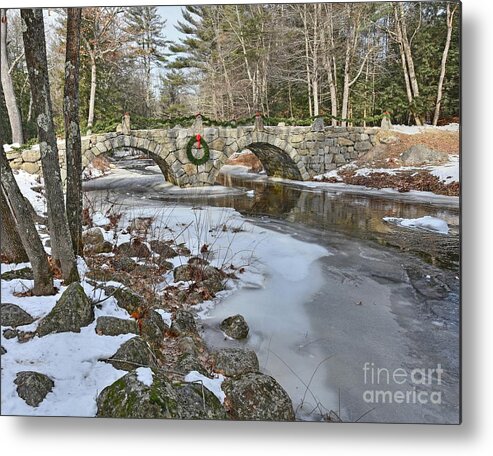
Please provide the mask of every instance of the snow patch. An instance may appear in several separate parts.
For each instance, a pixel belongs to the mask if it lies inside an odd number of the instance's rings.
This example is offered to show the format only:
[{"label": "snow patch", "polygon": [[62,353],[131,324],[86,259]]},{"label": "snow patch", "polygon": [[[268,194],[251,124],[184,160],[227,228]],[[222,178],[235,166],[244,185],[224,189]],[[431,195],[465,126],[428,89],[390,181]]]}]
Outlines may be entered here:
[{"label": "snow patch", "polygon": [[156,312],[160,314],[165,324],[166,324],[169,326],[171,326],[172,322],[172,314],[169,312],[164,311],[166,310],[160,309],[155,309]]},{"label": "snow patch", "polygon": [[136,369],[137,377],[138,381],[142,383],[147,386],[152,386],[153,382],[153,373],[151,369],[147,367],[140,367]]},{"label": "snow patch", "polygon": [[443,220],[435,217],[429,216],[424,216],[424,217],[413,219],[409,219],[390,217],[384,217],[383,220],[387,222],[394,223],[403,227],[420,228],[425,230],[438,232],[444,234],[448,234],[449,230],[448,224]]},{"label": "snow patch", "polygon": [[392,130],[400,132],[405,134],[412,135],[422,133],[429,131],[446,131],[455,132],[459,131],[460,126],[456,123],[452,123],[450,124],[436,127],[431,125],[418,126],[398,125],[392,125]]},{"label": "snow patch", "polygon": [[220,374],[216,374],[216,378],[211,379],[203,375],[196,371],[192,371],[184,377],[184,381],[190,383],[197,383],[201,384],[212,393],[217,397],[221,404],[224,404],[225,394],[221,388],[222,383],[224,380],[224,376]]}]

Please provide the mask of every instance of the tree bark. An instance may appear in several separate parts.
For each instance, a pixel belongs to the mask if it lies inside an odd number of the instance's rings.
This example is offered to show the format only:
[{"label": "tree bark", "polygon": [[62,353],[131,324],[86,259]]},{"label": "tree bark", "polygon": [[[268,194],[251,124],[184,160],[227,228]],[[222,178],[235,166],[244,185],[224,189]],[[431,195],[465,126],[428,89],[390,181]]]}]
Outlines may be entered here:
[{"label": "tree bark", "polygon": [[[34,222],[29,213],[28,205],[19,188],[2,147],[0,147],[0,166],[2,190],[8,197],[9,206],[15,221],[22,244],[32,266],[34,277],[34,287],[32,291],[33,295],[54,295],[53,279],[47,256],[35,227]],[[3,143],[3,136],[0,131],[0,143]]]},{"label": "tree bark", "polygon": [[2,262],[15,263],[27,262],[29,260],[16,227],[16,223],[7,200],[2,189],[0,189],[0,214],[1,218],[0,229],[0,250],[2,258]]},{"label": "tree bark", "polygon": [[79,77],[81,9],[79,8],[68,8],[67,14],[67,31],[64,92],[64,114],[67,170],[66,201],[66,213],[72,241],[73,250],[75,255],[82,255],[82,165],[81,142],[79,122]]},{"label": "tree bark", "polygon": [[10,124],[12,133],[12,142],[15,143],[23,144],[24,142],[22,127],[21,114],[17,103],[12,80],[9,70],[9,64],[7,50],[7,20],[6,9],[0,9],[0,41],[1,65],[0,69],[1,73],[1,82],[4,94]]},{"label": "tree bark", "polygon": [[437,92],[437,96],[433,120],[433,125],[436,126],[438,122],[440,113],[443,91],[443,85],[445,77],[446,70],[446,66],[451,40],[452,31],[453,27],[453,20],[455,13],[457,9],[457,4],[451,12],[450,5],[451,4],[447,3],[447,30],[446,41],[444,49],[442,56],[441,64],[441,68],[438,85]]},{"label": "tree bark", "polygon": [[76,261],[73,250],[65,208],[55,131],[53,121],[47,65],[43,14],[41,9],[21,9],[21,16],[25,26],[23,33],[26,61],[33,100],[33,110],[37,124],[41,156],[41,161],[46,191],[48,215],[52,245],[56,246],[56,261],[60,263],[63,278],[66,284],[79,280]]}]

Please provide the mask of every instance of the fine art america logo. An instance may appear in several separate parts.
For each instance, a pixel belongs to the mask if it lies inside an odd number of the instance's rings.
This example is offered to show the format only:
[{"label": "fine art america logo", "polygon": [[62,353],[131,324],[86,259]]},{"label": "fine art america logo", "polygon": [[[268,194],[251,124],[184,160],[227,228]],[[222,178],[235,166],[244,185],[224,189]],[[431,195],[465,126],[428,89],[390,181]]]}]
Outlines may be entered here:
[{"label": "fine art america logo", "polygon": [[375,404],[441,404],[442,398],[442,391],[437,391],[442,383],[442,376],[444,371],[439,363],[436,368],[416,368],[408,371],[402,368],[391,369],[380,367],[376,367],[373,362],[366,362],[363,366],[364,383],[367,387],[363,394],[363,398],[366,403]]}]

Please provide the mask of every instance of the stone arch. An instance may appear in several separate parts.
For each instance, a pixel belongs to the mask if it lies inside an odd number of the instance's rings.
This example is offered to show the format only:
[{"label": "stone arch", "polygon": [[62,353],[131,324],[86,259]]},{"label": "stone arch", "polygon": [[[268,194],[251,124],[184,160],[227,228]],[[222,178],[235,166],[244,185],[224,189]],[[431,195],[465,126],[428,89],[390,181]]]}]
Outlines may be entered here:
[{"label": "stone arch", "polygon": [[307,180],[309,175],[302,159],[298,152],[286,141],[280,139],[273,134],[262,132],[254,132],[246,135],[238,140],[237,145],[237,151],[248,149],[252,151],[258,158],[261,162],[268,176],[275,177],[279,177],[294,180]]},{"label": "stone arch", "polygon": [[105,139],[90,143],[88,148],[83,153],[82,164],[84,168],[97,156],[124,148],[132,148],[144,152],[157,164],[164,176],[165,180],[176,185],[178,180],[168,159],[170,152],[165,150],[165,146],[156,142],[151,140],[130,135],[111,135]]}]

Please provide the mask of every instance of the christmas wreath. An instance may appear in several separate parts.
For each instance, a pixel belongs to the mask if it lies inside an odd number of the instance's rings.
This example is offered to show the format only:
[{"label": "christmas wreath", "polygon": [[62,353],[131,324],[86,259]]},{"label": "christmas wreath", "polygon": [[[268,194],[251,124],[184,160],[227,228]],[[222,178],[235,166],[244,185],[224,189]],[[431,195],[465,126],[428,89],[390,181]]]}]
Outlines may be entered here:
[{"label": "christmas wreath", "polygon": [[[198,134],[194,137],[192,136],[188,142],[187,147],[187,156],[190,162],[198,166],[206,163],[209,159],[209,147],[206,141],[202,138],[200,134]],[[203,156],[200,158],[195,157],[192,150],[195,144],[198,150],[203,149]]]}]

